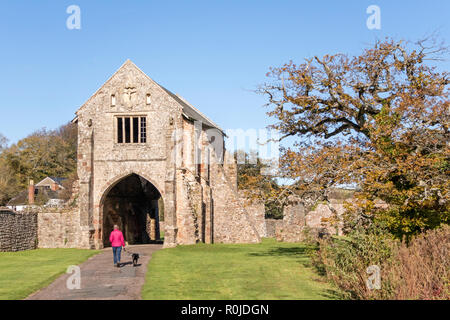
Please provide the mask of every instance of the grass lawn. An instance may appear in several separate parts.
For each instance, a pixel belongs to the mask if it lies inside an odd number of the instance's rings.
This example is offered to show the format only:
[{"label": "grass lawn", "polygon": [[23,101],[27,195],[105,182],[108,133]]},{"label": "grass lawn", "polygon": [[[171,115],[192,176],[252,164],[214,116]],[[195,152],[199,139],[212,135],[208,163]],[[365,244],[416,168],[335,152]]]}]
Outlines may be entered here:
[{"label": "grass lawn", "polygon": [[261,244],[244,244],[228,245],[220,244],[208,245],[202,244],[165,249],[155,252],[149,264],[145,284],[142,291],[142,298],[159,300],[172,299],[222,299],[226,300],[245,299],[331,299],[336,298],[334,289],[324,282],[319,280],[319,277],[312,268],[308,266],[309,262],[307,251],[309,247],[303,244],[295,243],[280,243],[273,239],[264,239]]},{"label": "grass lawn", "polygon": [[64,273],[70,265],[77,265],[81,263],[99,252],[94,250],[66,249],[39,249],[19,252],[0,252],[0,300],[15,300],[22,299],[34,292],[48,285],[60,275]]}]

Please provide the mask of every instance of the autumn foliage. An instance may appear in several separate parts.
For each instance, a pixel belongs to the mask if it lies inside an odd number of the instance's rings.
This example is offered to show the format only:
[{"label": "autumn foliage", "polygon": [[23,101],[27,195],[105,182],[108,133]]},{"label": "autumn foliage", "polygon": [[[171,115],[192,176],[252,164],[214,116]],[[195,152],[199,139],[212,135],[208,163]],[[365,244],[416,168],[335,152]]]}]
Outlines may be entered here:
[{"label": "autumn foliage", "polygon": [[47,130],[43,129],[35,132],[11,146],[0,149],[0,205],[4,205],[13,197],[25,189],[31,179],[37,182],[48,176],[67,178],[66,183],[70,184],[76,178],[77,148],[77,125],[69,123],[55,130]]},{"label": "autumn foliage", "polygon": [[260,91],[268,97],[270,110],[268,114],[277,121],[272,127],[280,131],[285,139],[295,139],[295,146],[282,150],[281,167],[284,176],[295,179],[292,189],[299,194],[313,193],[327,196],[325,191],[335,186],[350,185],[357,188],[356,199],[348,208],[353,220],[360,218],[383,220],[398,237],[409,236],[450,222],[449,197],[449,175],[450,171],[449,144],[449,72],[439,71],[434,65],[447,53],[446,49],[429,39],[412,44],[387,39],[377,43],[356,57],[340,54],[312,58],[301,64],[288,63],[278,68],[274,68],[267,74],[271,81],[261,86]]}]

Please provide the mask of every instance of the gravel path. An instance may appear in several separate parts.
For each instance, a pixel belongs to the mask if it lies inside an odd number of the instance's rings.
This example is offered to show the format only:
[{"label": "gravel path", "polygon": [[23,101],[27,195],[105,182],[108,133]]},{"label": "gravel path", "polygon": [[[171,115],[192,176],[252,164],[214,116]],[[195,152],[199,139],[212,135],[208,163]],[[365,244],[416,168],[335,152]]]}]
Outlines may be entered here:
[{"label": "gravel path", "polygon": [[111,248],[103,249],[101,253],[90,258],[80,265],[81,275],[81,289],[68,289],[66,283],[71,274],[63,274],[47,287],[42,289],[26,298],[26,300],[139,300],[142,286],[145,281],[145,276],[147,269],[147,265],[151,258],[152,253],[162,248],[162,245],[154,244],[140,245],[126,247],[126,250],[140,254],[140,258],[137,266],[133,267],[130,255],[122,251],[122,262],[123,266],[120,268],[113,266],[113,257]]}]

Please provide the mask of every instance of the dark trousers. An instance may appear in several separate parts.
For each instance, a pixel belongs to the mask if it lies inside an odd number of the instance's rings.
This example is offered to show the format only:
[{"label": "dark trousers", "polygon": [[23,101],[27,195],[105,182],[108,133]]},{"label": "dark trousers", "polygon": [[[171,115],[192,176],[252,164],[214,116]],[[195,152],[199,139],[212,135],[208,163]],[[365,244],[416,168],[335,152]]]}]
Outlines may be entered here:
[{"label": "dark trousers", "polygon": [[122,247],[112,247],[113,251],[114,260],[114,264],[120,263],[121,257],[121,253]]}]

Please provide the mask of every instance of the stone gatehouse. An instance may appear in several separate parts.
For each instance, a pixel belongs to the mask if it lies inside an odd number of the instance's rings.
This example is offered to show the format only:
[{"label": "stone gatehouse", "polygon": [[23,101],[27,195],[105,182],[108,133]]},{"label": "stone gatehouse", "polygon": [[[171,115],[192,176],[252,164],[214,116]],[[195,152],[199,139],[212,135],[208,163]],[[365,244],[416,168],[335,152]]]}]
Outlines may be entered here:
[{"label": "stone gatehouse", "polygon": [[159,233],[159,217],[164,213],[164,246],[172,247],[178,244],[211,243],[255,243],[260,241],[254,218],[247,212],[237,192],[236,166],[233,158],[225,151],[223,130],[180,96],[172,93],[144,74],[135,64],[128,60],[119,69],[77,112],[73,122],[78,124],[78,207],[72,214],[76,216],[70,220],[76,222],[76,240],[69,240],[72,246],[84,248],[101,248],[108,245],[108,236],[114,224],[118,224],[123,231],[126,239],[130,244],[146,243]]}]

